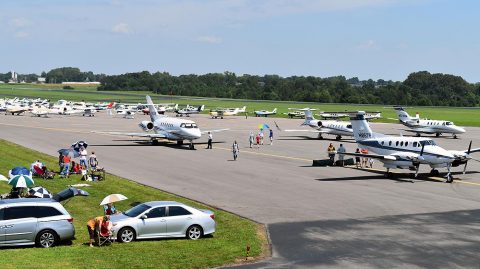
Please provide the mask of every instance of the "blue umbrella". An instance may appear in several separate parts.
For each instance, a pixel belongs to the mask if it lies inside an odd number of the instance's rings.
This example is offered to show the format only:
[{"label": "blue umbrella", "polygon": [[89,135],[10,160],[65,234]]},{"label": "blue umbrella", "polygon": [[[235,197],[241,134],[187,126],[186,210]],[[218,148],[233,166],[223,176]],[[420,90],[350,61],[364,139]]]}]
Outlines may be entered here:
[{"label": "blue umbrella", "polygon": [[11,178],[16,175],[26,175],[31,177],[31,172],[28,168],[20,166],[14,168],[9,171],[9,177]]},{"label": "blue umbrella", "polygon": [[59,152],[57,153],[59,153],[65,156],[65,155],[69,155],[74,158],[76,158],[80,156],[80,153],[77,151],[73,149],[61,149],[57,151]]}]

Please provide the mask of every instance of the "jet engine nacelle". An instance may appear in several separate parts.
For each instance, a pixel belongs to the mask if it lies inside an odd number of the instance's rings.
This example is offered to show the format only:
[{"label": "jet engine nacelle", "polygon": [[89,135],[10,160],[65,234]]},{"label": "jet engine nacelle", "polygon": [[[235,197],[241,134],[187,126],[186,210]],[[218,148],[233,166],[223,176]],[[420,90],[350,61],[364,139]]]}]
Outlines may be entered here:
[{"label": "jet engine nacelle", "polygon": [[154,127],[154,126],[153,122],[149,121],[143,121],[138,125],[145,131],[149,131],[153,129]]},{"label": "jet engine nacelle", "polygon": [[317,123],[318,127],[322,127],[323,125],[321,121],[318,121]]}]

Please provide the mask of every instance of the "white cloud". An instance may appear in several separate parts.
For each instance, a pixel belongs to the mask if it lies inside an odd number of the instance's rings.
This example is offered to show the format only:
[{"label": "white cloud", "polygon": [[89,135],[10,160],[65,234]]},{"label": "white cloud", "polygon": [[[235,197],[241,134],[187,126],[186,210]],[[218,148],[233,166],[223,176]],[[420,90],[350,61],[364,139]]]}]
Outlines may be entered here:
[{"label": "white cloud", "polygon": [[223,42],[222,38],[213,36],[201,36],[197,38],[197,41],[204,43],[214,44],[218,44]]},{"label": "white cloud", "polygon": [[29,33],[21,31],[19,32],[17,32],[13,35],[17,38],[21,38],[20,39],[29,37]]},{"label": "white cloud", "polygon": [[9,25],[15,28],[21,28],[26,27],[31,25],[31,23],[28,19],[20,17],[19,18],[15,18],[10,20],[9,23]]},{"label": "white cloud", "polygon": [[358,49],[368,50],[377,49],[379,48],[378,44],[373,40],[368,40],[362,43],[357,46]]},{"label": "white cloud", "polygon": [[126,34],[131,33],[131,30],[128,24],[124,23],[119,23],[114,26],[113,25],[112,31],[116,33]]}]

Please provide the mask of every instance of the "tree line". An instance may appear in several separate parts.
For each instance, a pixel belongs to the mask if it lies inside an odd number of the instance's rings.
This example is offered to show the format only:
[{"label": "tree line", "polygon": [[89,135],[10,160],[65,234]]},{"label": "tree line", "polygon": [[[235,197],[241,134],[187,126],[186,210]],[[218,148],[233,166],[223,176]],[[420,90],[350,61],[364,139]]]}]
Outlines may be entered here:
[{"label": "tree line", "polygon": [[[479,106],[480,100],[480,84],[470,84],[461,77],[448,74],[432,74],[426,71],[415,72],[410,74],[403,82],[398,81],[372,80],[360,80],[356,77],[350,78],[339,76],[323,78],[311,76],[301,76],[281,77],[277,75],[266,75],[262,76],[245,74],[238,77],[234,72],[212,73],[201,75],[194,74],[174,76],[166,72],[151,73],[147,71],[117,75],[94,74],[93,72],[82,72],[79,68],[69,67],[63,67],[44,72],[39,76],[35,74],[18,75],[18,81],[36,82],[38,77],[44,77],[48,83],[98,81],[102,82],[97,90],[108,91],[120,91],[124,90],[143,91],[150,91],[157,94],[244,99],[317,102],[326,103],[346,103],[394,105],[437,106],[461,106],[468,107]],[[11,77],[11,72],[0,74],[0,80],[7,82]]]},{"label": "tree line", "polygon": [[347,79],[343,76],[339,76],[323,78],[310,76],[295,76],[283,78],[277,75],[266,75],[262,76],[250,75],[238,76],[232,72],[174,76],[164,72],[151,73],[145,71],[136,73],[129,73],[120,75],[106,76],[101,79],[101,85],[97,90],[112,91],[130,90],[143,91],[151,91],[157,94],[245,99],[266,100],[299,101],[329,103],[344,103],[396,105],[437,106],[463,106],[467,107],[478,106],[480,101],[480,84],[470,84],[461,77],[447,74],[432,74],[426,71],[411,73],[404,82],[399,82],[380,80],[367,80],[361,81],[356,78]]}]

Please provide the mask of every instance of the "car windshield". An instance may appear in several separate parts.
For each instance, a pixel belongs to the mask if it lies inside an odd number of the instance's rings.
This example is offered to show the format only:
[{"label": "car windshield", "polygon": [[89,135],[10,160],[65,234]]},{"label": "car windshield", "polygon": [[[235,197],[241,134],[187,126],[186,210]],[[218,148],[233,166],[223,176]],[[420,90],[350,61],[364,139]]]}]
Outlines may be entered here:
[{"label": "car windshield", "polygon": [[131,217],[135,217],[139,215],[144,212],[150,208],[152,208],[149,206],[144,204],[140,204],[136,206],[132,208],[131,208],[125,212],[124,211],[124,215]]}]

